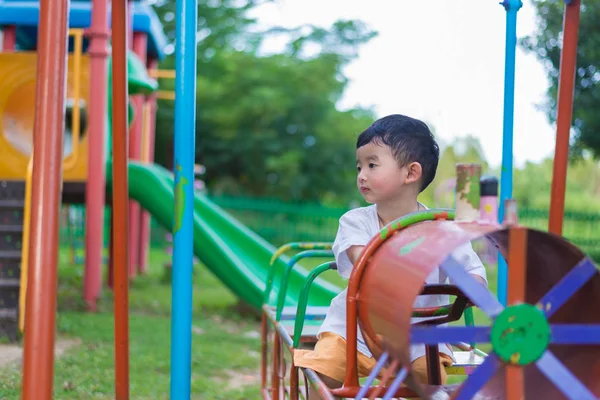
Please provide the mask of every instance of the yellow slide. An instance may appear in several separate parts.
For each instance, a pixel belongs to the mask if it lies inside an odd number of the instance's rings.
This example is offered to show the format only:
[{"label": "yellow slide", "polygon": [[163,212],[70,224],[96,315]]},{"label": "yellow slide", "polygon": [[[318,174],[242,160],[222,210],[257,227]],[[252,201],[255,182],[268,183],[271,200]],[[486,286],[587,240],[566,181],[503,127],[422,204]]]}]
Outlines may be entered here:
[{"label": "yellow slide", "polygon": [[[13,53],[0,53],[0,179],[13,180],[25,180],[27,167],[32,152],[35,110],[37,56],[35,52],[17,52]],[[89,86],[89,56],[80,54],[70,54],[68,60],[67,93],[68,116],[79,113],[80,118],[72,117],[73,123],[67,123],[64,139],[65,153],[63,172],[63,181],[85,181],[87,177],[87,141],[86,128],[80,126],[81,117],[85,114],[85,106],[88,102]]]}]

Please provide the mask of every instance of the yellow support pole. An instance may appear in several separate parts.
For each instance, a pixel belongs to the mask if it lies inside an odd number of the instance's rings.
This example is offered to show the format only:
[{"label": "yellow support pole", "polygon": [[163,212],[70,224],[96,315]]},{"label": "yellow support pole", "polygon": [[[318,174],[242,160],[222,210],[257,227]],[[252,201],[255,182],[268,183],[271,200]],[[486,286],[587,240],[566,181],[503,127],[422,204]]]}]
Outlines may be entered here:
[{"label": "yellow support pole", "polygon": [[28,165],[26,178],[23,223],[21,258],[20,289],[19,298],[19,328],[22,333],[24,331],[26,294],[28,278],[28,265],[30,230],[30,217],[32,189],[33,154],[32,152]]},{"label": "yellow support pole", "polygon": [[141,160],[144,164],[149,162],[149,154],[151,150],[149,149],[150,131],[151,126],[150,115],[150,104],[145,100],[142,107],[142,129],[141,147],[142,149]]},{"label": "yellow support pole", "polygon": [[160,90],[156,92],[156,96],[158,99],[171,100],[175,100],[175,92],[173,91],[160,91]]},{"label": "yellow support pole", "polygon": [[[176,75],[176,70],[169,70],[151,69],[147,71],[149,76],[155,79],[175,79]],[[175,100],[175,92],[171,91],[159,90],[156,94],[156,99],[171,100]]]},{"label": "yellow support pole", "polygon": [[158,78],[175,79],[176,75],[176,74],[175,70],[168,70],[150,69],[148,72],[150,77],[157,79]]},{"label": "yellow support pole", "polygon": [[72,135],[72,152],[63,166],[64,169],[72,168],[76,163],[79,155],[80,129],[81,124],[80,121],[80,109],[79,104],[81,97],[81,64],[84,29],[69,29],[69,35],[74,37],[73,64],[73,71],[72,71],[74,79],[73,88],[73,96],[74,102],[73,115],[71,127]]}]

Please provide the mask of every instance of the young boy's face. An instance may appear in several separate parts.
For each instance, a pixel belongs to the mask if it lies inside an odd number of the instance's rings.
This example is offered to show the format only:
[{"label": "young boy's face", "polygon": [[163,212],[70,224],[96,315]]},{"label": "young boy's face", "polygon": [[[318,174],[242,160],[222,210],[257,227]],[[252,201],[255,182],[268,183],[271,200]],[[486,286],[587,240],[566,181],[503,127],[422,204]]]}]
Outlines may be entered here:
[{"label": "young boy's face", "polygon": [[389,147],[389,145],[370,143],[357,149],[357,185],[361,194],[366,201],[371,204],[376,204],[380,202],[395,198],[400,194],[404,185],[405,168],[400,168]]}]

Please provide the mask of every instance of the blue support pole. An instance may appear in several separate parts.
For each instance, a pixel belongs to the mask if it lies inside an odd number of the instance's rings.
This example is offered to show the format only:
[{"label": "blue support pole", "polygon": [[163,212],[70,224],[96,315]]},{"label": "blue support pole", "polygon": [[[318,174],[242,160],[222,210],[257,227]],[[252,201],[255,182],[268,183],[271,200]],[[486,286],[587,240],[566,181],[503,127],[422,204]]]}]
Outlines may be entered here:
[{"label": "blue support pole", "polygon": [[[513,139],[514,117],[515,73],[516,46],[517,38],[516,32],[517,20],[517,13],[523,4],[521,0],[505,0],[500,3],[506,10],[506,39],[504,97],[503,137],[501,174],[500,187],[500,196],[498,217],[500,224],[503,220],[504,216],[504,203],[506,199],[512,198],[513,174]],[[498,260],[498,282],[497,293],[500,303],[505,306],[507,294],[507,264],[500,254]]]},{"label": "blue support pole", "polygon": [[193,228],[195,141],[197,48],[196,40],[197,18],[197,0],[177,0],[176,7],[176,67],[175,90],[174,169],[175,180],[174,185],[173,256],[172,265],[171,364],[170,399],[190,399],[191,395],[192,290],[193,248]]}]

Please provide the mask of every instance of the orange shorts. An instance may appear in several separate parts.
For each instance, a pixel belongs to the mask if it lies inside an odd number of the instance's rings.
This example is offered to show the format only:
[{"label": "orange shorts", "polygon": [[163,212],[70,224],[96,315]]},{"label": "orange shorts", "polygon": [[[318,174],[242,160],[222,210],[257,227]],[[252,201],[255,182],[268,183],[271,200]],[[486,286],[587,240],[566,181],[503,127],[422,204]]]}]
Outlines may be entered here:
[{"label": "orange shorts", "polygon": [[[343,382],[345,377],[346,369],[346,342],[344,338],[331,332],[324,332],[317,342],[314,350],[300,350],[296,349],[294,352],[294,364],[299,367],[309,368],[323,375],[331,378],[339,382]],[[376,359],[358,352],[357,362],[357,366],[359,378],[368,376],[376,364]],[[413,361],[412,366],[412,370],[416,378],[423,383],[427,383],[428,379],[426,357],[421,357]],[[451,366],[453,362],[449,356],[440,352],[440,365],[442,384],[446,384],[447,378],[445,367]]]}]

